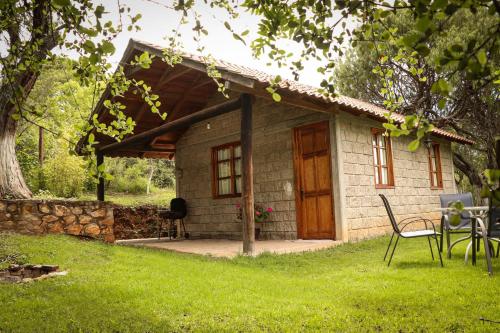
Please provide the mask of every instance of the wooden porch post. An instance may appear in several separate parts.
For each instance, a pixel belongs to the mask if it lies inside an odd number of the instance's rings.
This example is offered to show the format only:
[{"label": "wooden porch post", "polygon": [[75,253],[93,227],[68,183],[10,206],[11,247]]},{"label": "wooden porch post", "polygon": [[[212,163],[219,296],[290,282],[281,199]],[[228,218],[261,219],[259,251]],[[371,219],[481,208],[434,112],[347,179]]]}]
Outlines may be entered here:
[{"label": "wooden porch post", "polygon": [[[97,189],[97,200],[100,201],[104,201],[105,197],[104,184],[104,179],[101,175],[98,180]],[[104,156],[102,152],[97,152],[96,155],[96,166],[97,168],[102,164],[104,163]]]},{"label": "wooden porch post", "polygon": [[254,211],[253,173],[252,146],[252,105],[251,96],[248,94],[241,94],[241,143],[242,165],[242,202],[243,236],[243,253],[251,255],[254,253],[255,242]]}]

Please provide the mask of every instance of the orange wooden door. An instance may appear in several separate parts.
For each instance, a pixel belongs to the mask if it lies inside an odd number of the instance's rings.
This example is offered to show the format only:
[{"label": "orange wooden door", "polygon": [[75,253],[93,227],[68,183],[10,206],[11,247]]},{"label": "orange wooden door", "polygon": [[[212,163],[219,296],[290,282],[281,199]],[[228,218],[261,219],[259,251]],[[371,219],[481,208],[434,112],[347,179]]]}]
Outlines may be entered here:
[{"label": "orange wooden door", "polygon": [[333,210],[333,205],[331,171],[331,163],[329,130],[328,121],[300,127],[294,129],[294,155],[295,185],[298,237],[304,239],[335,239],[335,224]]}]

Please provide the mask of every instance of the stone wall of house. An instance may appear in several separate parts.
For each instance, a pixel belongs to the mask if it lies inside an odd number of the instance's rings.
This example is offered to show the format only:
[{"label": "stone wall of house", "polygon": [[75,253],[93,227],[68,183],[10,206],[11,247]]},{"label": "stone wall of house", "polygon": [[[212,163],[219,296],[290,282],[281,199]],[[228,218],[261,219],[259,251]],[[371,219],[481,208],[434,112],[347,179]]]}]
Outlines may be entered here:
[{"label": "stone wall of house", "polygon": [[[287,105],[266,102],[258,98],[254,105],[253,134],[254,187],[255,203],[272,207],[271,222],[261,224],[261,239],[295,239],[297,235],[294,189],[293,158],[293,127],[331,119],[332,132],[332,164],[340,173],[341,180],[334,177],[332,182],[334,187],[337,237],[356,241],[390,232],[390,224],[378,193],[382,193],[387,196],[398,219],[421,214],[439,222],[440,213],[436,209],[439,205],[439,193],[455,193],[450,142],[435,138],[440,144],[443,184],[443,190],[430,189],[429,168],[426,148],[422,146],[415,152],[409,152],[407,146],[411,138],[392,138],[395,184],[394,189],[376,189],[374,183],[373,156],[371,140],[371,128],[381,127],[381,123],[365,118],[357,117],[344,113],[336,115],[305,110]],[[241,239],[241,221],[237,219],[237,205],[241,198],[213,199],[212,194],[211,147],[239,140],[240,112],[235,111],[210,119],[210,130],[205,122],[194,125],[186,132],[177,144],[176,159],[178,195],[187,200],[189,208],[186,226],[192,237]],[[341,138],[338,146],[336,139]]]},{"label": "stone wall of house", "polygon": [[443,185],[443,189],[431,189],[429,173],[429,166],[426,147],[422,145],[416,152],[409,152],[407,147],[412,138],[406,137],[392,138],[393,160],[395,187],[391,189],[375,189],[371,135],[371,128],[381,128],[381,124],[375,121],[343,114],[340,118],[342,157],[346,203],[344,214],[349,229],[349,240],[355,240],[367,238],[390,232],[391,230],[386,211],[378,194],[386,194],[397,220],[410,216],[423,215],[439,223],[440,213],[435,210],[439,207],[439,193],[455,193],[451,147],[449,141],[433,139],[440,144]]},{"label": "stone wall of house", "polygon": [[113,209],[109,204],[96,201],[43,200],[0,200],[0,232],[15,232],[23,234],[45,234],[49,233],[58,234],[67,234],[94,238],[103,240],[112,243],[115,239],[113,231]]},{"label": "stone wall of house", "polygon": [[[332,115],[292,107],[287,105],[272,103],[257,99],[253,107],[253,149],[255,202],[264,206],[273,208],[270,222],[260,223],[261,239],[295,239],[297,235],[294,190],[293,153],[293,128],[298,126],[329,119]],[[210,119],[210,129],[207,129],[207,121],[193,125],[176,144],[176,160],[178,195],[186,199],[188,204],[188,216],[185,220],[187,230],[192,237],[241,239],[242,221],[238,220],[236,204],[240,202],[240,198],[213,199],[212,195],[211,180],[211,147],[240,140],[240,111],[236,111]]]}]

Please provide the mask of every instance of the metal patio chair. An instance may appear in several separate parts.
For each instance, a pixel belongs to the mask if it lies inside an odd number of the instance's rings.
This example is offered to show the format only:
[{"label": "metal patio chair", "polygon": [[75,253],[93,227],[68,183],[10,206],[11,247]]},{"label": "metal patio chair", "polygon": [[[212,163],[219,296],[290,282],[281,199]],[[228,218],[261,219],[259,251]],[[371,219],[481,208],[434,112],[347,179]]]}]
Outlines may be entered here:
[{"label": "metal patio chair", "polygon": [[[490,207],[489,214],[488,229],[487,236],[490,241],[499,243],[497,245],[496,257],[498,258],[500,253],[500,207]],[[492,250],[494,250],[494,248],[492,245]]]},{"label": "metal patio chair", "polygon": [[[414,238],[427,237],[432,259],[434,261],[434,257],[430,237],[434,238],[437,246],[441,267],[443,267],[443,263],[437,238],[441,233],[436,232],[434,223],[430,220],[422,217],[412,217],[404,219],[397,223],[387,198],[383,194],[379,194],[383,202],[393,229],[393,233],[384,257],[385,262],[395,234],[397,237],[388,262],[388,266],[390,266],[397,245],[400,238]],[[403,231],[408,226],[415,223],[422,223],[425,225],[425,229],[410,231]],[[428,225],[432,226],[432,229],[428,229]]]},{"label": "metal patio chair", "polygon": [[[496,257],[500,256],[499,255],[500,247],[500,207],[494,207],[490,206],[488,212],[488,223],[486,227],[483,223],[477,223],[474,234],[474,238],[476,242],[478,249],[482,239],[485,250],[485,257],[487,262],[487,266],[489,274],[492,275],[493,274],[492,265],[492,259],[495,255],[494,244],[492,243],[497,241],[498,245],[496,253]],[[474,245],[472,241],[467,248],[466,253],[466,261],[467,263],[469,251]],[[474,258],[474,251],[473,256]]]},{"label": "metal patio chair", "polygon": [[[451,259],[451,252],[453,247],[458,243],[466,240],[471,237],[471,218],[468,212],[463,211],[460,215],[460,223],[455,226],[450,224],[451,213],[443,212],[441,220],[440,233],[440,251],[443,252],[443,243],[444,233],[446,233],[447,249],[447,257]],[[448,208],[451,202],[461,201],[465,207],[470,207],[474,206],[473,201],[472,193],[468,192],[467,193],[455,194],[441,194],[440,197],[441,208]],[[462,237],[451,243],[451,234],[466,234],[468,236]]]},{"label": "metal patio chair", "polygon": [[183,219],[187,216],[187,206],[186,201],[182,198],[173,198],[170,203],[170,210],[161,211],[159,214],[160,220],[158,231],[158,238],[160,239],[161,235],[162,225],[163,220],[168,220],[168,237],[171,238],[172,227],[175,221],[179,219],[183,232],[183,237],[188,239],[189,235],[186,231]]}]

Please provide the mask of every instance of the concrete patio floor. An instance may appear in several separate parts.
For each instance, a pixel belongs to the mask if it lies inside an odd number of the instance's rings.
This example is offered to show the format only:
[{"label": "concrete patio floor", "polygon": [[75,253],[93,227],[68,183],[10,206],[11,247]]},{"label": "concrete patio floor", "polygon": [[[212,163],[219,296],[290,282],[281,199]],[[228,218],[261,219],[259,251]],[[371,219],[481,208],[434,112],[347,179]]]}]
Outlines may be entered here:
[{"label": "concrete patio floor", "polygon": [[[152,239],[118,240],[117,244],[152,248],[172,251],[205,255],[216,257],[223,257],[232,258],[242,253],[242,241],[235,240],[213,239],[181,240],[170,240],[167,238],[157,239]],[[342,244],[342,241],[326,240],[268,240],[264,241],[256,241],[254,255],[258,255],[266,252],[271,253],[280,254],[313,251],[329,248]]]}]

